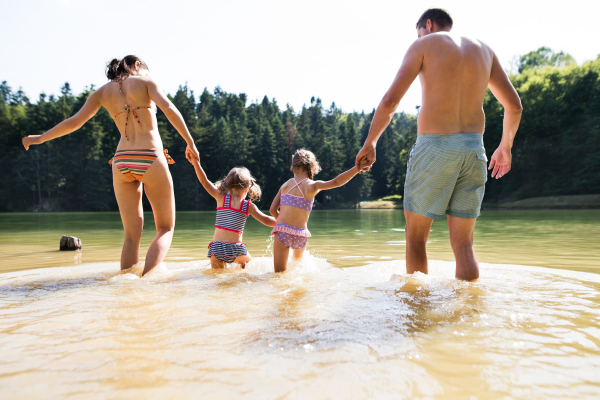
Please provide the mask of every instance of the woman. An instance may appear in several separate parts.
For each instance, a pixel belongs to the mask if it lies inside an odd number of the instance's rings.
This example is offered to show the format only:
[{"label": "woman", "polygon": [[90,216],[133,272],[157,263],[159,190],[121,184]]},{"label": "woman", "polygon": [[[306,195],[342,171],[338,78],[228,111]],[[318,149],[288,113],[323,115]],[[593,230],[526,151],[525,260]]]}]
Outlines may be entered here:
[{"label": "woman", "polygon": [[175,205],[172,180],[167,163],[174,163],[163,149],[158,130],[155,105],[159,107],[187,143],[186,156],[187,160],[199,159],[199,155],[192,138],[180,113],[148,74],[148,66],[139,58],[130,54],[121,60],[113,59],[107,66],[106,75],[111,81],[90,95],[83,107],[73,116],[41,135],[33,135],[23,138],[22,142],[27,151],[30,145],[40,144],[75,131],[96,114],[102,105],[113,116],[121,136],[112,164],[113,184],[125,232],[125,237],[121,258],[121,270],[129,269],[139,263],[139,250],[143,225],[142,188],[150,202],[154,215],[157,233],[147,252],[143,276],[163,261],[172,241],[175,218]]}]

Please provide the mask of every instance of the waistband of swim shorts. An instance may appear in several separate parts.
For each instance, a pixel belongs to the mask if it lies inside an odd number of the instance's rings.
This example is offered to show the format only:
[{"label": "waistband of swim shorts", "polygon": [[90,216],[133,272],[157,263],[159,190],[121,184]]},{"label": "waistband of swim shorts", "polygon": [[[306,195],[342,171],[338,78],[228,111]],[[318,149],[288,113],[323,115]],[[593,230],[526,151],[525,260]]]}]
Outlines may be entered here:
[{"label": "waistband of swim shorts", "polygon": [[441,143],[443,142],[448,143],[479,144],[483,144],[483,134],[475,132],[476,133],[466,133],[444,134],[423,133],[417,135],[417,144],[424,143]]}]

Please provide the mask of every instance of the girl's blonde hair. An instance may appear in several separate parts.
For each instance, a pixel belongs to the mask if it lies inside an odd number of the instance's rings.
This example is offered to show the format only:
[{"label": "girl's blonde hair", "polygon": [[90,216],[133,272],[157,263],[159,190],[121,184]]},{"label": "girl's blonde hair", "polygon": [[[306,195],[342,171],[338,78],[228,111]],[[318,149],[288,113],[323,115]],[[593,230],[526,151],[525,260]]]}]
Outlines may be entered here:
[{"label": "girl's blonde hair", "polygon": [[232,169],[224,179],[216,183],[217,188],[221,194],[229,193],[230,195],[233,190],[239,190],[248,189],[248,197],[251,202],[259,200],[262,194],[261,189],[248,169],[244,167],[237,167]]},{"label": "girl's blonde hair", "polygon": [[322,170],[314,154],[310,151],[303,148],[297,150],[292,157],[292,164],[290,169],[292,172],[296,169],[307,171],[308,177],[312,180],[315,175]]}]

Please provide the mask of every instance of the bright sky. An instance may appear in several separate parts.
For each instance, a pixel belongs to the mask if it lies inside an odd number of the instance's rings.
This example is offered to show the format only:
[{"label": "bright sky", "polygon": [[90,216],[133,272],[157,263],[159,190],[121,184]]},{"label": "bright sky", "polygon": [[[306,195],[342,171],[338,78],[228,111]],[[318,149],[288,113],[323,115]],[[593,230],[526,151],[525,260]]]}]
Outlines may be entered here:
[{"label": "bright sky", "polygon": [[[507,69],[513,57],[544,46],[570,53],[579,63],[595,59],[600,52],[600,24],[595,23],[600,10],[600,1],[511,0],[507,1],[459,1],[441,0],[435,3],[379,0],[303,0],[299,1],[271,0],[105,1],[83,0],[0,0],[4,39],[0,43],[0,81],[6,80],[13,89],[21,87],[34,102],[40,93],[57,94],[63,83],[68,81],[76,94],[91,84],[99,86],[105,83],[104,66],[111,58],[135,53],[146,61],[153,76],[167,93],[174,94],[178,87],[186,83],[198,96],[205,86],[211,91],[217,86],[228,92],[246,93],[251,101],[261,100],[265,95],[276,98],[282,109],[288,102],[297,111],[314,96],[321,98],[327,108],[333,101],[345,111],[369,111],[375,107],[389,86],[409,45],[416,39],[415,23],[425,9],[433,6],[447,8],[454,18],[454,32],[480,39],[492,47]],[[417,79],[401,103],[400,110],[412,113],[420,102],[420,87]]]}]

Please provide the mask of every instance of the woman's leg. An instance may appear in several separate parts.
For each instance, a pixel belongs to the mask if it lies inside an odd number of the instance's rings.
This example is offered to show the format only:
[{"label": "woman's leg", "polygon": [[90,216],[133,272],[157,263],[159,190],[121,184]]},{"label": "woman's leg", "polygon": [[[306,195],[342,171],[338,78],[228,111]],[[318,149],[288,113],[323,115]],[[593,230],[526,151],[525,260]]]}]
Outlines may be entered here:
[{"label": "woman's leg", "polygon": [[130,268],[139,262],[139,250],[143,227],[143,212],[141,199],[142,195],[142,184],[138,181],[132,181],[127,178],[113,165],[113,185],[124,229],[125,237],[121,257],[121,271]]},{"label": "woman's leg", "polygon": [[275,233],[274,238],[274,246],[273,250],[274,260],[274,272],[282,272],[286,271],[289,254],[289,248],[282,244],[277,235]]},{"label": "woman's leg", "polygon": [[161,154],[148,169],[142,179],[146,195],[151,205],[153,211],[156,229],[157,233],[148,250],[145,261],[143,276],[163,261],[171,245],[175,221],[175,204],[172,179],[168,167],[167,161]]}]

